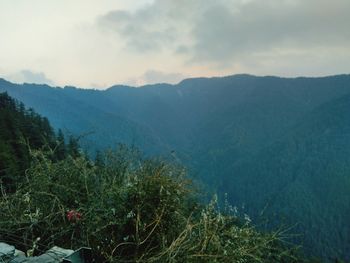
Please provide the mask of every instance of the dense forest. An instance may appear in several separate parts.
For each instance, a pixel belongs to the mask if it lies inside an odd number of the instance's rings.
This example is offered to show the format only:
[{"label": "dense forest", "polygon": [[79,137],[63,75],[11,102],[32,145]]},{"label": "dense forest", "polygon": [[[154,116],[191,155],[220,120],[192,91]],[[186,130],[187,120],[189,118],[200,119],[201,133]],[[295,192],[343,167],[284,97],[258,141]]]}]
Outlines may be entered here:
[{"label": "dense forest", "polygon": [[[297,240],[303,240],[305,251],[314,251],[325,258],[329,255],[335,254],[342,255],[348,259],[350,255],[350,225],[349,221],[350,217],[350,164],[350,94],[333,100],[322,105],[300,119],[297,125],[289,130],[281,139],[264,148],[256,154],[226,168],[235,176],[224,176],[220,190],[231,193],[231,201],[245,202],[249,214],[256,218],[261,217],[260,213],[264,211],[264,218],[274,218],[273,224],[283,224],[291,225],[296,222],[295,231],[306,234]],[[317,246],[320,242],[322,242],[322,246]]]},{"label": "dense forest", "polygon": [[135,88],[124,86],[115,86],[103,91],[78,89],[73,87],[55,88],[44,85],[25,84],[20,86],[0,79],[0,89],[21,100],[50,120],[56,129],[61,128],[64,134],[83,135],[80,141],[83,149],[93,157],[96,149],[107,149],[119,142],[140,147],[148,156],[160,155],[176,160],[187,167],[192,178],[204,183],[208,192],[219,194],[221,201],[226,193],[228,202],[246,212],[262,230],[271,229],[284,224],[290,227],[297,236],[293,242],[303,245],[306,254],[321,257],[325,260],[343,259],[350,260],[350,245],[349,216],[350,206],[349,177],[350,173],[349,148],[350,138],[349,125],[350,75],[345,75],[317,78],[296,78],[258,77],[247,75],[238,75],[220,78],[187,79],[176,85],[160,84]]},{"label": "dense forest", "polygon": [[20,176],[23,176],[24,172],[29,166],[30,161],[29,154],[29,149],[38,149],[46,145],[52,146],[55,138],[53,130],[49,124],[48,120],[35,113],[33,109],[26,110],[24,104],[14,100],[5,93],[0,95],[0,178],[5,185],[9,186],[16,182]]},{"label": "dense forest", "polygon": [[78,148],[77,139],[72,136],[69,137],[68,144],[65,143],[65,139],[61,129],[56,135],[47,118],[36,113],[32,108],[26,109],[23,103],[15,100],[6,93],[0,93],[0,181],[8,188],[12,188],[20,178],[23,178],[25,171],[30,165],[30,151],[45,148],[54,149],[55,154],[51,156],[56,160],[63,159],[67,154],[78,155]]},{"label": "dense forest", "polygon": [[92,161],[80,150],[77,139],[70,138],[66,144],[61,130],[56,136],[47,120],[10,97],[6,93],[0,95],[1,141],[2,171],[0,185],[1,190],[0,203],[0,241],[9,243],[26,252],[28,256],[36,255],[55,245],[75,249],[86,245],[93,249],[94,262],[304,262],[296,248],[287,243],[289,238],[285,228],[272,232],[258,232],[247,217],[243,217],[234,209],[228,205],[220,208],[215,196],[208,205],[199,202],[198,193],[186,174],[186,170],[182,167],[159,159],[143,157],[138,150],[121,145],[117,150],[97,154],[96,159]]}]

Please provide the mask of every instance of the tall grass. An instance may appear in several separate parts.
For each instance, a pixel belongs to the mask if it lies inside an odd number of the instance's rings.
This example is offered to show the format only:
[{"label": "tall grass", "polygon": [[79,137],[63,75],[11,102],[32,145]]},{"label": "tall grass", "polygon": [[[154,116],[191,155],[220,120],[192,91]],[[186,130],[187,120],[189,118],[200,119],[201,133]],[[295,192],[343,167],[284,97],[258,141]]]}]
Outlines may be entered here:
[{"label": "tall grass", "polygon": [[15,193],[6,193],[5,188],[1,186],[0,209],[0,241],[5,241],[31,254],[38,254],[54,245],[76,249],[82,246],[92,247],[96,262],[301,262],[282,244],[282,232],[266,234],[256,231],[249,221],[244,221],[229,213],[220,213],[215,199],[206,206],[198,203],[192,182],[187,178],[185,169],[161,160],[145,159],[136,151],[121,147],[118,151],[106,153],[99,161],[98,165],[84,157],[74,158],[70,157],[54,163],[49,153],[41,151],[32,151],[33,159],[31,168],[26,171],[25,179],[19,184]]}]

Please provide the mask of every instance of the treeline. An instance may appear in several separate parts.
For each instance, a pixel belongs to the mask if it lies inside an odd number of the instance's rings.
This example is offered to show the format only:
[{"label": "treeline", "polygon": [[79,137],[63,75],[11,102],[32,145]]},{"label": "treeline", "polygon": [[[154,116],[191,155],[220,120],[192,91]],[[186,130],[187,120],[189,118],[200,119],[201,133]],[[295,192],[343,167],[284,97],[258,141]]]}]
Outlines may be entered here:
[{"label": "treeline", "polygon": [[41,116],[32,109],[27,109],[23,103],[19,102],[12,98],[6,93],[0,93],[0,180],[9,188],[14,189],[20,177],[23,177],[25,170],[29,168],[31,159],[30,154],[31,150],[44,148],[53,150],[52,158],[56,160],[63,160],[68,154],[76,157],[79,155],[79,146],[76,138],[70,136],[66,142],[63,132],[60,129],[56,135],[47,118]]}]

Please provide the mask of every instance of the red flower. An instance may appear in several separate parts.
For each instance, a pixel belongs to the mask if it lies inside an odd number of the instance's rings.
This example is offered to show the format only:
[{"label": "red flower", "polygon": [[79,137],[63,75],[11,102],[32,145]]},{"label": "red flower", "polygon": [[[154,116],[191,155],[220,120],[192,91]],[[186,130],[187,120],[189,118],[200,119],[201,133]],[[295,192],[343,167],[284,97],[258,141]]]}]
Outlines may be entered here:
[{"label": "red flower", "polygon": [[72,222],[76,222],[80,220],[82,216],[81,213],[77,212],[79,211],[74,210],[70,210],[68,211],[66,216],[67,216],[68,221]]}]

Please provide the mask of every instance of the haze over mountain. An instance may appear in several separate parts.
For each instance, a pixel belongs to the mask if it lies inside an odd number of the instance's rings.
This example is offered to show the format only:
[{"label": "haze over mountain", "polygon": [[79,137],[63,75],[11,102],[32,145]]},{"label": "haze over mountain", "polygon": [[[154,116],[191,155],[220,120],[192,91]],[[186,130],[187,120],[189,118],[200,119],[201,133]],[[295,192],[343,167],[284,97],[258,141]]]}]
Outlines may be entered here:
[{"label": "haze over mountain", "polygon": [[[218,258],[219,262],[288,263],[313,262],[299,252],[296,246],[287,245],[280,239],[284,237],[277,231],[263,232],[256,229],[248,218],[236,213],[219,211],[216,197],[207,204],[198,198],[198,192],[189,180],[184,169],[173,163],[157,158],[144,158],[137,149],[121,146],[116,151],[99,152],[94,160],[80,151],[79,144],[75,137],[66,138],[61,131],[55,134],[47,119],[42,117],[32,109],[27,110],[24,104],[12,98],[6,93],[0,93],[0,186],[1,190],[0,203],[0,262],[61,262],[63,257],[69,261],[79,258],[84,262],[190,262],[195,263],[212,262],[212,258]],[[82,253],[65,254],[70,252],[57,246],[76,248],[85,247],[87,243],[91,252],[87,255]],[[33,240],[35,240],[35,254],[29,250],[33,248]],[[55,247],[42,254],[53,243]]]},{"label": "haze over mountain", "polygon": [[244,204],[246,212],[257,222],[266,216],[270,221],[270,226],[284,223],[288,225],[297,224],[293,231],[301,234],[308,254],[330,258],[340,257],[350,261],[350,146],[350,74],[318,78],[295,78],[259,77],[248,75],[237,75],[228,77],[187,79],[175,85],[163,84],[150,85],[139,88],[124,86],[114,86],[106,90],[85,90],[72,87],[61,88],[31,84],[18,85],[0,79],[0,92],[5,91],[49,119],[56,129],[60,128],[77,136],[93,132],[82,138],[82,142],[88,151],[110,147],[118,143],[134,144],[149,154],[174,155],[189,168],[193,176],[203,181],[210,191],[216,191],[221,195],[227,192],[230,204],[240,206]]},{"label": "haze over mountain", "polygon": [[74,86],[102,88],[117,83],[140,85],[162,82],[175,83],[186,77],[203,76],[222,76],[234,73],[250,72],[259,75],[276,74],[282,76],[295,76],[304,75],[321,76],[348,72],[350,64],[350,37],[349,30],[350,18],[348,14],[350,0],[270,0],[266,1],[254,0],[104,0],[97,1],[89,0],[35,0],[35,5],[30,1],[19,1],[3,0],[0,4],[0,32],[1,36],[0,51],[0,75],[15,82],[46,83],[64,86],[67,82]]}]

